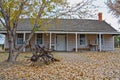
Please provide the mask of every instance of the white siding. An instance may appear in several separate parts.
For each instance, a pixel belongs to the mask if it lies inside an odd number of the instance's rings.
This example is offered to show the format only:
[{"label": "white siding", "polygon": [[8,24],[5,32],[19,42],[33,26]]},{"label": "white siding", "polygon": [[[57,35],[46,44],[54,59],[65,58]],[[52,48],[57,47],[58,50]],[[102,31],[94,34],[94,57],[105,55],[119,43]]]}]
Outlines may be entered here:
[{"label": "white siding", "polygon": [[85,37],[87,37],[87,45],[92,44],[96,44],[97,42],[97,35],[95,34],[89,34]]},{"label": "white siding", "polygon": [[[31,46],[32,48],[35,47],[35,36],[36,38],[35,34],[34,34],[30,41]],[[30,48],[26,46],[25,51],[30,51]],[[27,40],[30,34],[27,33],[26,36],[26,40]]]},{"label": "white siding", "polygon": [[49,39],[50,35],[51,34],[44,34],[44,45],[46,48],[50,48],[49,47],[50,37]]},{"label": "white siding", "polygon": [[68,34],[68,51],[72,51],[73,49],[74,47],[75,49],[75,34]]},{"label": "white siding", "polygon": [[[102,50],[105,51],[109,51],[110,49],[110,51],[114,50],[114,40],[112,35],[108,34],[104,35],[103,36],[103,41]],[[78,47],[77,45],[78,48],[81,48],[88,47],[89,43],[89,41],[94,41],[92,42],[93,44],[96,43],[97,39],[97,34],[87,34],[85,35],[86,39],[86,44],[84,45],[80,45],[80,34],[77,35],[78,38],[77,43]],[[73,47],[74,49],[76,46],[75,43],[76,39],[75,41],[75,34],[68,34],[67,39],[65,39],[69,42],[66,43],[68,47],[68,51],[73,51]],[[49,41],[50,37],[49,39],[50,35],[48,34],[44,34],[43,37],[44,38],[43,41],[44,39],[43,43],[45,46],[45,47],[49,48],[49,43],[50,39]],[[52,34],[52,40],[51,44],[54,45],[54,49],[57,49],[55,48],[56,44],[56,34]],[[36,36],[35,35],[32,37],[31,44],[35,44],[36,40],[35,42],[36,37],[35,39]],[[5,43],[5,48],[8,48],[8,45],[7,38],[6,36]],[[26,34],[26,39],[27,39],[29,34]],[[29,49],[26,49],[26,51],[29,51]],[[17,36],[16,37],[17,39]]]},{"label": "white siding", "polygon": [[102,50],[105,51],[110,51],[114,50],[114,40],[112,35],[103,35],[103,39],[104,37],[103,41]]},{"label": "white siding", "polygon": [[[77,43],[78,46],[76,47],[81,48],[88,48],[89,46],[89,41],[92,41],[93,44],[95,44],[97,40],[97,35],[92,34],[86,35],[88,34],[85,34],[85,38],[86,42],[85,40],[85,45],[80,45],[80,34],[78,34],[77,37],[78,38]],[[74,49],[76,45],[75,44],[75,40],[76,42],[75,38],[75,34],[68,34],[68,51],[72,51],[73,49],[73,47]]]},{"label": "white siding", "polygon": [[5,43],[4,47],[7,48],[9,48],[7,36],[6,34],[5,39]]}]

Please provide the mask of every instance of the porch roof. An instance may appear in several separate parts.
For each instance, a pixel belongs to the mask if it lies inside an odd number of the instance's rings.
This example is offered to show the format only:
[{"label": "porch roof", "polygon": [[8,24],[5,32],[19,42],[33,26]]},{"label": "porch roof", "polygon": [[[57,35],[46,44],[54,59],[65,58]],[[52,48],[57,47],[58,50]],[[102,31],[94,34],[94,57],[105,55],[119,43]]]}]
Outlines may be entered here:
[{"label": "porch roof", "polygon": [[[37,32],[45,31],[52,32],[87,32],[85,33],[92,32],[90,33],[95,32],[99,32],[103,33],[101,32],[105,33],[103,32],[108,33],[116,33],[117,31],[110,25],[104,21],[95,20],[85,19],[60,19],[56,20],[53,20],[49,23],[45,25],[40,28],[39,29]],[[17,30],[19,33],[19,31],[22,32],[28,31],[28,32],[32,30],[33,27],[32,26],[30,22],[30,19],[26,18],[28,19],[23,19],[23,20],[19,22]],[[0,30],[5,31],[5,29],[3,28]]]}]

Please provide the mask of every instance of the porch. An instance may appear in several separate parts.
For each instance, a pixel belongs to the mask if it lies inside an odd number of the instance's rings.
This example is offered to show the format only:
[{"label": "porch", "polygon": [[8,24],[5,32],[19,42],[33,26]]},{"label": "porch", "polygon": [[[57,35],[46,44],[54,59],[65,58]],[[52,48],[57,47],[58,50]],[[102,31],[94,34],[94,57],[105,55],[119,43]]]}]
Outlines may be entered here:
[{"label": "porch", "polygon": [[[114,36],[111,34],[91,33],[75,32],[36,32],[32,38],[30,42],[32,48],[33,46],[34,48],[34,44],[38,43],[39,44],[42,46],[45,46],[46,48],[53,49],[56,51],[73,51],[77,52],[82,51],[113,51],[114,49]],[[16,38],[17,38],[16,45],[20,46],[28,37],[30,33],[28,32],[23,32],[25,33],[19,32],[18,31]],[[30,50],[29,46],[26,46],[23,51],[26,52],[26,51],[30,51]],[[6,38],[5,43],[5,49],[8,49],[8,43]]]},{"label": "porch", "polygon": [[[32,48],[33,46],[34,48],[34,44],[38,43],[39,44],[42,46],[45,46],[46,48],[53,49],[56,51],[76,51],[74,52],[83,51],[105,51],[112,50],[110,51],[114,50],[114,40],[112,35],[110,34],[93,33],[86,33],[80,32],[82,33],[78,32],[74,33],[62,32],[36,32],[32,38],[30,42]],[[17,37],[16,45],[20,46],[28,37],[30,33],[25,33],[26,32],[22,33],[17,33],[16,39]],[[26,52],[26,51],[30,51],[30,46],[26,46],[23,51]],[[8,46],[7,39],[6,41],[5,48],[9,47]]]}]

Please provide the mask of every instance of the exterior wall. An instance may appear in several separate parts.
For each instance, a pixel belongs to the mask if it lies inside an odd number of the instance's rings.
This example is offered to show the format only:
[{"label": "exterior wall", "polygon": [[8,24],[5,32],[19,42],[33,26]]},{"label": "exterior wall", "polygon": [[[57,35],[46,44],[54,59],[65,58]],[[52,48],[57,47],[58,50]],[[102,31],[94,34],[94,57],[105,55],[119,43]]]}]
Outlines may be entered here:
[{"label": "exterior wall", "polygon": [[[43,41],[44,43],[43,44],[46,48],[50,48],[50,34],[49,33],[45,33],[44,35],[43,33],[43,39],[44,37]],[[56,36],[55,34],[51,34],[51,48],[53,48],[55,49],[56,42],[55,44],[56,38],[55,40]]]},{"label": "exterior wall", "polygon": [[5,44],[4,45],[5,49],[8,49],[9,48],[7,36],[5,33]]},{"label": "exterior wall", "polygon": [[[77,47],[79,48],[88,48],[89,46],[89,44],[96,44],[97,45],[98,43],[98,46],[90,48],[90,50],[94,51],[99,49],[99,43],[97,38],[97,34],[86,34],[85,36],[86,40],[86,44],[84,45],[80,45],[80,34],[78,34],[77,37],[78,38],[77,43]],[[114,50],[114,40],[112,35],[103,35],[103,45],[101,45],[102,51],[110,51]],[[68,34],[68,51],[72,51],[74,50],[72,49],[76,47],[75,44],[76,40],[75,39],[75,34]]]},{"label": "exterior wall", "polygon": [[52,40],[51,41],[51,48],[56,50],[56,34],[52,34],[51,36]]},{"label": "exterior wall", "polygon": [[[104,51],[109,51],[114,50],[114,40],[112,35],[103,35],[103,45],[101,47],[103,52]],[[88,47],[89,43],[96,44],[94,43],[98,43],[97,40],[97,34],[87,34],[85,35],[86,39],[86,42],[85,40],[86,44],[84,45],[80,45],[80,34],[78,34],[77,37],[78,38],[77,43],[78,46],[77,47],[80,48],[85,48],[89,47],[89,45]],[[67,46],[67,51],[73,51],[73,48],[76,48],[76,41],[75,39],[76,35],[74,34],[68,34],[66,35],[67,39],[66,38],[67,42],[66,44]],[[41,45],[43,45],[47,48],[49,48],[50,44],[50,34],[43,34],[43,44]],[[56,34],[52,34],[51,47],[55,49],[56,49]],[[30,42],[30,43],[32,46],[33,48],[34,46],[34,45],[36,42],[36,33],[32,38]],[[7,50],[8,46],[7,38],[6,36],[5,43],[5,47]],[[25,51],[30,51],[30,49],[26,47]],[[27,40],[29,34],[27,32],[26,37]],[[17,41],[16,44],[17,46]],[[19,44],[18,46],[20,46]],[[17,36],[16,37],[17,39]],[[98,47],[99,49],[99,46]]]},{"label": "exterior wall", "polygon": [[[98,51],[99,47],[98,43],[99,45],[98,38],[98,34],[88,34],[86,35],[87,43],[87,47],[92,51]],[[91,45],[91,46],[90,47],[90,45]]]},{"label": "exterior wall", "polygon": [[114,49],[114,40],[112,35],[103,35],[104,40],[103,41],[102,50],[105,51],[113,51]]},{"label": "exterior wall", "polygon": [[[50,35],[46,33],[44,34],[42,34],[43,40],[42,38],[43,41],[41,45],[41,46],[45,46],[46,48],[50,48],[49,47],[50,38],[49,40],[50,36]],[[38,33],[34,34],[34,35],[31,40],[30,43],[31,44],[32,44],[33,49],[35,46],[34,45],[36,44],[37,34]],[[30,49],[28,48],[26,48],[26,51],[30,51]],[[26,38],[28,38],[28,37],[29,34],[25,35],[27,36]]]},{"label": "exterior wall", "polygon": [[[110,51],[114,50],[114,40],[112,35],[106,35],[108,34],[105,35],[104,33],[103,38],[103,44],[101,46],[101,50],[104,51]],[[89,34],[87,35],[88,45],[90,43],[94,44],[94,43],[98,44],[97,50],[98,48],[99,50],[99,43],[97,37],[98,36],[93,34]],[[90,42],[89,43],[89,41],[90,41]]]},{"label": "exterior wall", "polygon": [[[9,46],[8,45],[7,35],[5,38],[5,45],[4,43],[5,50],[8,50]],[[35,35],[34,35],[31,40],[30,43],[32,46],[30,47],[35,47],[31,44],[35,44]],[[28,32],[25,37],[27,37],[24,39],[28,39],[29,35]],[[29,51],[31,50],[27,47],[26,46],[25,51]],[[22,44],[17,44],[17,40],[15,44],[18,45],[16,47],[22,46],[20,45]],[[16,36],[16,41],[17,39],[17,34]]]},{"label": "exterior wall", "polygon": [[44,44],[43,45],[47,48],[49,48],[50,36],[50,34],[43,34],[44,42]]},{"label": "exterior wall", "polygon": [[73,51],[73,48],[75,48],[75,34],[68,34],[68,43],[67,41],[68,45],[68,51]]},{"label": "exterior wall", "polygon": [[[36,34],[34,34],[30,41],[30,44],[32,48],[36,46],[33,45],[37,42],[35,42],[36,36]],[[26,46],[25,51],[28,51],[26,52],[30,51],[30,47],[28,46]],[[27,40],[30,34],[28,33],[26,33],[25,40]]]},{"label": "exterior wall", "polygon": [[[103,38],[103,44],[101,46],[101,50],[104,51],[113,51],[114,49],[114,41],[113,36],[109,34],[110,35],[106,34],[106,36],[104,33]],[[99,43],[97,37],[98,36],[93,34],[89,34],[87,35],[88,45],[90,43],[94,44],[94,43],[98,44],[98,47],[97,47],[99,50]],[[89,43],[89,41],[90,41],[90,42]]]},{"label": "exterior wall", "polygon": [[92,44],[97,44],[98,43],[97,40],[97,35],[95,34],[87,34],[86,37],[87,41],[87,45]]},{"label": "exterior wall", "polygon": [[[77,39],[77,47],[80,48],[89,48],[89,44],[91,43],[92,44],[97,44],[97,35],[93,34],[85,34],[85,45],[80,45],[80,34],[78,34],[77,37],[78,41]],[[75,34],[68,34],[68,51],[73,51],[73,48],[76,48],[76,46],[75,43],[76,45]]]},{"label": "exterior wall", "polygon": [[[67,41],[68,45],[68,51],[73,51],[74,48],[76,48],[76,39],[75,41],[76,37],[75,39],[76,35],[74,34],[68,34],[68,43]],[[86,41],[85,45],[80,45],[80,34],[78,34],[77,37],[77,47],[80,48],[86,48],[87,46],[87,36],[86,39],[85,43]],[[86,35],[85,34],[85,36],[86,36]]]}]

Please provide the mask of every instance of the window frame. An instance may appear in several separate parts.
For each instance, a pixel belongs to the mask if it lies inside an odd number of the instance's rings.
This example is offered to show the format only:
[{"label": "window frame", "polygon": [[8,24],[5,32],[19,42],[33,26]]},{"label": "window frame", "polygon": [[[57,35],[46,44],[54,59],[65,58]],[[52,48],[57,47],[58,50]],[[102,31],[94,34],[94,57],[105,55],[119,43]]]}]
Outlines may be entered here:
[{"label": "window frame", "polygon": [[17,44],[23,44],[23,35],[24,34],[21,33],[17,34]]},{"label": "window frame", "polygon": [[43,34],[41,33],[37,33],[36,38],[36,43],[39,44],[43,44]]},{"label": "window frame", "polygon": [[[80,40],[80,45],[86,45],[86,35],[84,34],[80,34],[80,38],[79,42]],[[81,36],[82,36],[82,37],[81,38]],[[84,37],[83,38],[83,36],[84,36]],[[84,42],[81,42],[82,41]]]},{"label": "window frame", "polygon": [[[101,36],[101,45],[104,45],[104,39],[102,33]],[[99,33],[97,38],[98,40],[98,45],[99,43]]]}]

